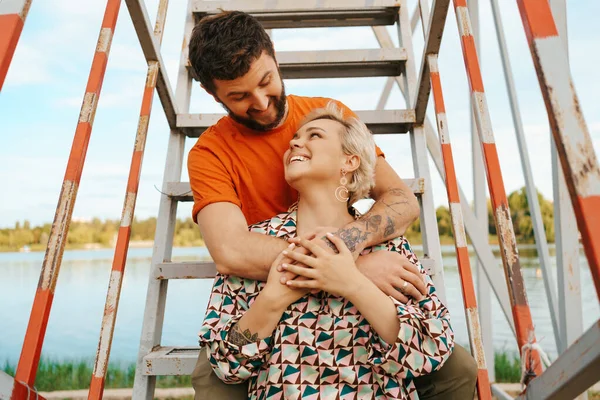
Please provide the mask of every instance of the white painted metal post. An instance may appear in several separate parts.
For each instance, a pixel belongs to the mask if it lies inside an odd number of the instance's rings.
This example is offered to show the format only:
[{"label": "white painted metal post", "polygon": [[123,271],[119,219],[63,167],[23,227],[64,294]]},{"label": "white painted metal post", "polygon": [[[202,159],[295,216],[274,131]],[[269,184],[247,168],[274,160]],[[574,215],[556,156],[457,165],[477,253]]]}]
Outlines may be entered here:
[{"label": "white painted metal post", "polygon": [[[583,326],[579,255],[579,233],[576,220],[562,168],[553,138],[551,142],[553,181],[555,235],[557,266],[558,294],[558,309],[560,320],[561,345],[558,349],[560,354],[564,351],[583,334]],[[566,14],[566,0],[551,0],[550,3],[557,28],[565,48],[565,52],[568,57],[568,36]],[[582,394],[578,399],[587,399],[587,394]]]},{"label": "white painted metal post", "polygon": [[[488,372],[491,382],[495,382],[495,357],[493,343],[493,321],[491,303],[491,290],[489,282],[485,278],[485,273],[481,262],[477,261],[475,269],[477,280],[477,298],[479,306],[479,314],[484,346],[485,356],[489,366]],[[471,112],[472,159],[473,173],[473,210],[476,217],[476,223],[486,234],[489,232],[488,221],[485,168],[483,162],[483,157],[481,151],[481,146],[474,117]],[[480,45],[479,14],[479,0],[469,0],[468,7],[471,17],[474,38],[476,47],[478,54],[481,54]],[[472,105],[469,109],[473,110]]]},{"label": "white painted metal post", "polygon": [[503,64],[503,68],[515,131],[525,180],[528,203],[534,228],[534,233],[537,251],[544,279],[547,300],[557,349],[561,349],[560,327],[558,321],[558,313],[555,281],[549,254],[548,246],[535,184],[533,177],[525,135],[521,118],[521,114],[512,73],[511,65],[506,43],[499,5],[497,0],[491,0],[492,10],[500,52]]},{"label": "white painted metal post", "polygon": [[[421,211],[420,220],[423,243],[423,250],[425,257],[433,258],[435,271],[433,278],[439,298],[446,302],[441,249],[439,239],[439,234],[433,201],[431,177],[424,129],[422,125],[413,127],[410,133],[411,146],[415,178],[425,177],[425,190],[421,197]],[[417,80],[411,30],[406,0],[401,0],[400,5],[398,29],[399,46],[405,48],[408,55],[404,77],[406,85],[405,97],[407,105],[413,104],[413,100],[416,96],[417,86]]]},{"label": "white painted metal post", "polygon": [[[137,399],[153,400],[156,376],[144,375],[142,366],[144,357],[156,346],[161,343],[168,279],[157,280],[153,271],[160,264],[171,259],[177,205],[177,201],[162,193],[160,202],[156,228],[156,234],[153,251],[151,271],[149,275],[149,281],[139,350],[132,398]],[[179,130],[171,128],[169,138],[165,168],[163,180],[165,186],[168,182],[180,182],[183,165],[184,149],[186,136]],[[175,96],[179,113],[189,113],[192,79],[186,67],[187,61],[186,52],[182,51],[180,61],[178,78]],[[192,0],[190,0],[187,9],[186,21],[184,27],[184,36],[183,47],[187,46],[194,24],[194,19],[191,9]]]},{"label": "white painted metal post", "polygon": [[[508,300],[508,291],[502,271],[496,267],[498,263],[497,262],[487,239],[487,224],[484,230],[476,224],[476,219],[471,209],[466,201],[466,197],[459,184],[462,210],[466,230],[469,235],[478,258],[482,263],[486,278],[496,296],[511,331],[515,334],[515,327],[510,304]],[[425,118],[424,131],[426,135],[426,141],[429,152],[433,160],[442,179],[445,181],[445,176],[440,148],[440,144],[429,118]],[[388,32],[384,27],[374,26],[373,30],[381,47],[386,48],[393,47],[393,43]],[[406,96],[405,80],[400,77],[396,77],[395,80],[403,95]],[[418,16],[418,8],[416,13]]]}]

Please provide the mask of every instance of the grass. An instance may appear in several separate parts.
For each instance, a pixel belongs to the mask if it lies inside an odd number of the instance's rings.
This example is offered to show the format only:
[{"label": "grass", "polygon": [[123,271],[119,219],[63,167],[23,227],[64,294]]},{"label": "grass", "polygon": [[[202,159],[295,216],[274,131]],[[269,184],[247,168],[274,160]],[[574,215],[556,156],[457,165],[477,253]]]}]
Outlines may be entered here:
[{"label": "grass", "polygon": [[[73,390],[88,389],[93,370],[93,360],[73,360],[61,361],[42,358],[39,365],[35,387],[40,391]],[[110,363],[108,369],[105,388],[132,388],[135,374],[135,363]],[[502,352],[495,355],[495,366],[497,382],[518,382],[520,378],[520,361],[511,353]],[[191,376],[162,376],[157,378],[157,387],[163,388],[184,387],[191,387]],[[1,369],[13,377],[15,373],[15,366],[6,362]]]},{"label": "grass", "polygon": [[494,363],[496,382],[501,383],[516,383],[520,382],[521,376],[521,360],[513,352],[495,352]]},{"label": "grass", "polygon": [[[91,378],[93,370],[93,360],[73,360],[63,361],[51,360],[42,358],[39,365],[35,387],[40,391],[72,390],[85,389],[89,388]],[[116,363],[109,363],[106,379],[105,388],[124,388],[133,387],[135,372],[135,363],[122,364]],[[191,387],[191,380],[190,376],[162,376],[157,378],[157,387],[161,388],[184,387]],[[1,369],[10,375],[14,377],[16,367],[6,362]]]}]

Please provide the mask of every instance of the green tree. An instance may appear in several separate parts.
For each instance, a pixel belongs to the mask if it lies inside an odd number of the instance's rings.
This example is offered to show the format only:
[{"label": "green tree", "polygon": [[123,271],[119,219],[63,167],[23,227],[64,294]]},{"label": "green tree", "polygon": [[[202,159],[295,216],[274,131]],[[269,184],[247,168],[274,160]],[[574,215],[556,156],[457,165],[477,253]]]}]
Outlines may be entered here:
[{"label": "green tree", "polygon": [[440,237],[453,237],[453,230],[451,216],[448,208],[444,207],[445,206],[441,206],[436,209],[436,216],[438,227]]}]

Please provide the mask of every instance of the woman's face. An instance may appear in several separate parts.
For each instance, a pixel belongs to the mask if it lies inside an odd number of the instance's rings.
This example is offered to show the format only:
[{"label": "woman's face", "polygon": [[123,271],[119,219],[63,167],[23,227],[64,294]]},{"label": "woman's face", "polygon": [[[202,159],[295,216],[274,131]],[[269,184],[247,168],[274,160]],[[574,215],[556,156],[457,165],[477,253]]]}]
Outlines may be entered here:
[{"label": "woman's face", "polygon": [[346,157],[343,152],[339,133],[345,128],[339,122],[327,119],[318,119],[303,125],[295,134],[290,142],[290,147],[285,153],[283,158],[286,181],[293,187],[297,188],[296,184],[303,180],[307,179],[311,181],[330,182],[339,186],[340,172],[345,163]]}]

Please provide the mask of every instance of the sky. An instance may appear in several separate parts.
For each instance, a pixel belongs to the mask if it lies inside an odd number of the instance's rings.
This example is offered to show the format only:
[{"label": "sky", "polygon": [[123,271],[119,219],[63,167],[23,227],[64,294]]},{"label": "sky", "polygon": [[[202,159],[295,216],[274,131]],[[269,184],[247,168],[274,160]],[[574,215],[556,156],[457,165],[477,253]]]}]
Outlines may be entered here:
[{"label": "sky", "polygon": [[[16,221],[28,220],[34,225],[52,222],[59,195],[106,3],[102,0],[35,0],[32,5],[0,97],[0,179],[3,188],[0,197],[0,228],[13,227]],[[79,219],[101,218],[120,219],[122,209],[147,67],[126,6],[122,3],[73,216]],[[500,5],[535,183],[545,198],[552,199],[551,153],[548,120],[515,0],[502,0]],[[484,83],[507,194],[523,186],[524,182],[489,1],[480,0],[480,54]],[[596,152],[600,150],[600,104],[597,100],[600,84],[596,69],[600,62],[600,31],[597,21],[600,5],[596,0],[567,1],[568,44],[572,76]],[[472,198],[471,139],[468,88],[454,11],[450,8],[439,58],[439,62],[458,179],[470,202]],[[157,216],[169,131],[159,100],[155,95],[135,215],[139,218]],[[354,110],[375,109],[387,78],[287,80],[285,89],[291,94],[337,98]],[[273,32],[276,51],[378,48],[371,28],[355,28],[278,30]],[[186,8],[184,0],[171,0],[162,45],[162,52],[171,86],[175,88]],[[402,178],[414,177],[409,135],[376,136],[389,161]],[[190,112],[222,112],[222,108],[195,83]],[[445,189],[436,169],[430,161],[435,206],[447,205]],[[385,108],[394,109],[406,107],[398,89],[394,88]],[[420,25],[414,33],[416,65],[420,65],[423,41]],[[153,22],[159,0],[146,0],[148,12]],[[189,217],[191,203],[181,203],[178,210],[179,217]],[[187,139],[186,151],[193,146],[195,139]],[[189,180],[184,167],[182,181]],[[415,0],[408,2],[412,11]],[[433,123],[436,115],[428,113]]]}]

